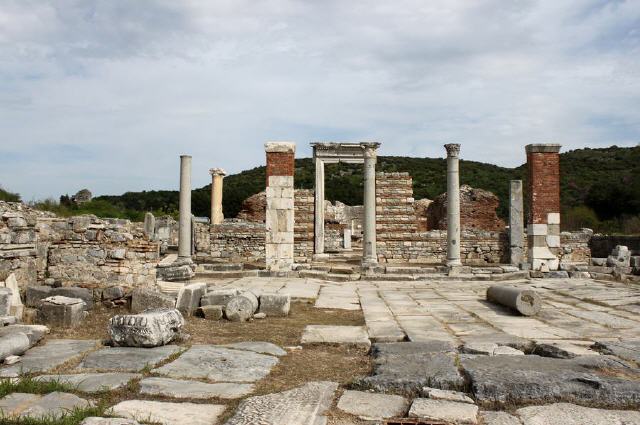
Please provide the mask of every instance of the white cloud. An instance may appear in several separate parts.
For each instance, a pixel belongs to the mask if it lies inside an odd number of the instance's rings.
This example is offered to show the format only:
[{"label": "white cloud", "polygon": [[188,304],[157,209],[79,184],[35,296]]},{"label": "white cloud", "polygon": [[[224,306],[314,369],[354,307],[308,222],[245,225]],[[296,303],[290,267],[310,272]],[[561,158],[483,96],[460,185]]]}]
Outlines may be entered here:
[{"label": "white cloud", "polygon": [[0,125],[3,135],[0,147],[0,184],[29,198],[69,193],[86,186],[98,194],[177,187],[178,155],[187,151],[194,156],[194,186],[207,184],[209,167],[220,166],[234,172],[264,163],[263,142],[273,139],[298,141],[298,156],[310,155],[308,143],[316,140],[382,140],[382,155],[443,156],[442,144],[452,141],[462,143],[462,158],[513,166],[524,162],[524,144],[554,140],[569,149],[586,146],[633,145],[640,140],[640,2],[567,0],[547,1],[349,1],[239,0],[217,1],[44,1],[6,0],[0,3]]}]

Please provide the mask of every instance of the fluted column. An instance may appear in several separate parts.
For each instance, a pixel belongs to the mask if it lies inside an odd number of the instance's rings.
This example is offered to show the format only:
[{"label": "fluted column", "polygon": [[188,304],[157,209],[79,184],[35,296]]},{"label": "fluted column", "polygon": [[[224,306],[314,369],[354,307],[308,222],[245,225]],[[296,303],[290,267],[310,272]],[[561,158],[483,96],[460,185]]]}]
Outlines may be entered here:
[{"label": "fluted column", "polygon": [[460,144],[446,144],[444,146],[447,152],[447,266],[461,266],[460,243],[460,203],[459,180],[459,158]]},{"label": "fluted column", "polygon": [[370,268],[377,265],[376,240],[376,170],[377,154],[376,150],[379,144],[375,143],[369,144],[362,144],[364,151],[364,220],[363,251],[363,267]]},{"label": "fluted column", "polygon": [[223,195],[223,180],[226,173],[222,168],[214,168],[209,171],[212,177],[211,192],[211,224],[219,224],[223,222],[224,218],[222,203]]},{"label": "fluted column", "polygon": [[180,160],[180,180],[179,215],[179,231],[178,254],[180,258],[191,258],[191,171],[191,165],[192,157],[188,155],[181,155]]}]

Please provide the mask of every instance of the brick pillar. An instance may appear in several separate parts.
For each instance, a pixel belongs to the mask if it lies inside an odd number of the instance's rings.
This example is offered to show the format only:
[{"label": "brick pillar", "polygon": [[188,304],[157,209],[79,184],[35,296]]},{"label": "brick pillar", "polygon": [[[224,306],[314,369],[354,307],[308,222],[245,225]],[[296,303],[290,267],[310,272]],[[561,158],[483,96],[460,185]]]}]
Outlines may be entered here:
[{"label": "brick pillar", "polygon": [[528,223],[527,232],[529,252],[529,262],[533,270],[545,271],[558,269],[559,263],[558,255],[560,250],[560,180],[559,153],[561,146],[557,144],[531,144],[526,146],[528,173]]},{"label": "brick pillar", "polygon": [[266,198],[267,202],[266,215],[266,265],[268,271],[291,271],[294,260],[294,172],[295,144],[287,142],[270,142],[265,144],[267,164],[266,169]]}]

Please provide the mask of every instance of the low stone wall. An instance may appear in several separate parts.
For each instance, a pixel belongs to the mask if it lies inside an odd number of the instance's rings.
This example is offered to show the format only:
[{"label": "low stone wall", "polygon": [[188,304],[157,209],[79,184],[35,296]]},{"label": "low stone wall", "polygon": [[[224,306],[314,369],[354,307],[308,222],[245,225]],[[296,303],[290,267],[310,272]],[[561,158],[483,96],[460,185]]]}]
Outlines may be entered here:
[{"label": "low stone wall", "polygon": [[133,223],[127,220],[109,219],[99,219],[94,216],[79,216],[67,218],[58,218],[54,214],[35,210],[23,204],[0,202],[0,273],[15,273],[19,286],[35,285],[50,279],[62,285],[85,285],[106,286],[116,284],[133,287],[150,285],[156,282],[156,266],[159,259],[158,244],[148,240],[144,233],[142,223]]},{"label": "low stone wall", "polygon": [[82,284],[87,285],[106,286],[116,284],[131,287],[153,285],[156,280],[156,267],[159,260],[159,247],[157,243],[149,241],[144,234],[142,223],[133,223],[128,220],[112,219],[99,219],[94,216],[78,216],[69,218],[45,218],[37,220],[36,229],[38,236],[38,281],[50,278],[64,285]]},{"label": "low stone wall", "polygon": [[[210,238],[209,250],[205,251],[197,251],[197,256],[202,258],[208,255],[211,259],[218,260],[223,259],[236,262],[264,262],[265,258],[265,224],[234,219],[226,219],[223,223],[210,226]],[[196,249],[203,246],[196,243]]]},{"label": "low stone wall", "polygon": [[40,213],[27,207],[20,203],[12,203],[0,201],[0,281],[13,272],[19,284],[23,285],[36,281],[38,264],[37,257],[37,237],[35,228],[38,217],[50,215],[46,213]]},{"label": "low stone wall", "polygon": [[[419,232],[409,236],[402,234],[395,238],[388,237],[383,241],[378,241],[377,246],[379,261],[384,262],[442,263],[446,260],[447,244],[447,236],[446,231],[435,230],[426,232]],[[509,241],[508,232],[493,232],[469,230],[463,230],[461,234],[461,257],[464,264],[471,265],[501,264],[509,263]],[[592,236],[587,232],[564,232],[561,236],[562,250],[559,261],[566,262],[589,262],[591,257],[589,242]],[[525,248],[525,259],[527,253]]]}]

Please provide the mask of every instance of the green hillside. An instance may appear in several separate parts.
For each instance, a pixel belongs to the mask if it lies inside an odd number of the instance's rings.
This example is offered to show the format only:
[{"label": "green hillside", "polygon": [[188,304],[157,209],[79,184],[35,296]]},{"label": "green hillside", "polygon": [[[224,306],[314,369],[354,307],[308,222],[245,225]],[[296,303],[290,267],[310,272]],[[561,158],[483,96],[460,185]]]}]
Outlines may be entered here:
[{"label": "green hillside", "polygon": [[[608,148],[575,150],[561,154],[561,194],[564,229],[592,227],[597,230],[636,233],[640,232],[640,146],[625,149],[613,146]],[[377,171],[389,172],[400,171],[409,172],[413,179],[415,199],[434,198],[446,190],[446,159],[397,157],[378,157]],[[140,219],[145,211],[160,213],[176,214],[178,207],[178,193],[174,191],[145,191],[141,192],[128,192],[119,196],[102,196],[95,198],[93,202],[99,210],[120,211],[119,216]],[[491,191],[500,198],[499,216],[508,217],[508,202],[509,180],[514,179],[525,179],[526,168],[524,164],[516,168],[507,168],[485,163],[462,160],[460,164],[461,183]],[[335,164],[326,167],[326,198],[332,201],[338,200],[350,205],[362,204],[363,188],[361,165]],[[257,167],[225,178],[223,198],[225,217],[235,217],[244,199],[263,190],[265,185],[265,167]],[[312,189],[314,185],[314,168],[311,158],[296,159],[295,187]],[[192,191],[192,204],[194,215],[208,216],[210,208],[210,185]],[[86,204],[82,206],[83,212],[93,207]]]},{"label": "green hillside", "polygon": [[0,201],[15,202],[16,202],[20,201],[20,195],[16,193],[12,193],[0,187]]}]

